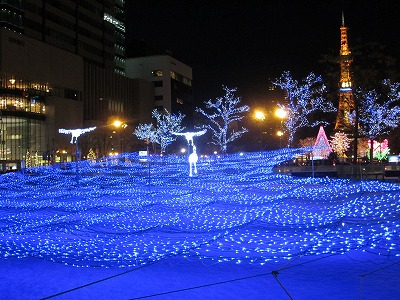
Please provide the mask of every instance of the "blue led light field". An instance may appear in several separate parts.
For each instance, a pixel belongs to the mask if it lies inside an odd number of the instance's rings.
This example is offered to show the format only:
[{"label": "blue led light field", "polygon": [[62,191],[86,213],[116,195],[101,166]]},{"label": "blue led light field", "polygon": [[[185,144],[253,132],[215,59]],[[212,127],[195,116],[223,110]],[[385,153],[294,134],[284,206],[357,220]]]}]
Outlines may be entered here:
[{"label": "blue led light field", "polygon": [[184,156],[153,156],[145,163],[135,154],[126,154],[99,162],[82,161],[77,164],[58,165],[27,170],[23,173],[10,173],[0,176],[0,259],[31,256],[78,266],[140,266],[172,256],[182,256],[213,261],[228,261],[263,264],[267,261],[306,255],[315,255],[329,253],[344,253],[353,249],[364,249],[379,254],[399,255],[400,247],[399,231],[400,219],[400,185],[375,181],[358,181],[324,178],[296,178],[271,173],[275,164],[293,157],[298,151],[291,149],[279,151],[206,157],[198,158],[198,175],[188,177],[189,165]]}]

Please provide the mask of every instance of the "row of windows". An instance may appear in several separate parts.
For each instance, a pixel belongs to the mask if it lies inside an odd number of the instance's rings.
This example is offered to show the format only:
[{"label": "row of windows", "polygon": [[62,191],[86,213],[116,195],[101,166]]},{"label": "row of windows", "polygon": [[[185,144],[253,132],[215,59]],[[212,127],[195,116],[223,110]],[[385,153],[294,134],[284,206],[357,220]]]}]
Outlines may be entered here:
[{"label": "row of windows", "polygon": [[[60,10],[67,13],[75,18],[76,14],[76,9],[67,4],[66,5],[64,1],[54,0],[47,0],[47,3]],[[94,12],[97,16],[102,17],[102,10],[97,8],[97,7],[92,5],[88,2],[83,0],[80,0],[79,3],[80,6],[85,8],[86,9],[91,12]]]},{"label": "row of windows", "polygon": [[[192,80],[176,72],[171,70],[170,73],[171,78],[175,80],[185,84],[185,85],[192,86]],[[153,70],[152,72],[152,76],[155,77],[162,77],[163,75],[163,70]]]},{"label": "row of windows", "polygon": [[[46,16],[47,19],[64,27],[69,29],[73,32],[75,32],[77,28],[78,29],[78,33],[82,35],[100,43],[103,43],[109,47],[113,47],[114,45],[113,41],[105,40],[104,39],[102,35],[97,34],[92,31],[80,26],[76,26],[76,24],[62,18],[56,15],[47,13]],[[38,22],[38,24],[33,27],[38,31],[41,31],[42,26]],[[72,36],[70,39],[73,40]]]},{"label": "row of windows", "polygon": [[1,0],[0,3],[0,5],[4,5],[5,4],[11,7],[21,10],[22,8],[22,0]]},{"label": "row of windows", "polygon": [[[4,96],[14,97],[35,98],[37,103],[39,98],[39,103],[43,97],[47,95],[51,95],[80,101],[80,93],[75,90],[55,87],[51,87],[47,84],[32,82],[25,80],[15,78],[12,76],[6,76],[8,75],[0,77],[0,94]],[[15,103],[7,103],[13,105]],[[44,100],[42,101],[44,104]]]},{"label": "row of windows", "polygon": [[114,48],[116,53],[117,54],[123,57],[125,57],[125,47],[121,45],[117,45],[117,43]]},{"label": "row of windows", "polygon": [[115,73],[123,76],[126,76],[125,68],[121,67],[119,67],[117,66],[114,70]]},{"label": "row of windows", "polygon": [[[117,28],[123,32],[125,32],[125,24],[120,20],[106,13],[104,15],[104,20],[112,24]],[[122,9],[120,12],[123,13]]]},{"label": "row of windows", "polygon": [[162,77],[163,75],[163,70],[154,70],[151,72],[153,77]]},{"label": "row of windows", "polygon": [[114,58],[116,66],[123,67],[125,67],[125,59],[119,57],[115,57],[115,60]]},{"label": "row of windows", "polygon": [[41,153],[46,150],[45,147],[47,139],[46,138],[47,133],[46,129],[45,122],[40,120],[35,120],[11,116],[2,116],[0,123],[0,137],[1,141],[0,146],[0,159],[7,160],[28,160],[32,159],[37,153]]},{"label": "row of windows", "polygon": [[48,84],[33,82],[16,78],[14,76],[4,75],[0,77],[0,88],[4,89],[8,89],[12,90],[16,89],[23,90],[34,90],[38,96],[41,92],[46,93],[50,92],[50,88]]},{"label": "row of windows", "polygon": [[108,110],[113,112],[116,113],[123,113],[124,109],[123,103],[119,101],[115,101],[109,100],[108,103]]},{"label": "row of windows", "polygon": [[10,111],[22,111],[34,113],[45,114],[45,106],[43,102],[44,101],[40,101],[39,96],[36,96],[27,98],[23,97],[12,97],[4,95],[0,95],[1,98],[0,107],[2,109]]},{"label": "row of windows", "polygon": [[189,86],[192,86],[192,80],[180,74],[173,71],[170,71],[170,75],[172,79],[176,80],[185,84]]},{"label": "row of windows", "polygon": [[[103,28],[103,23],[87,16],[87,15],[78,11],[78,19],[96,28],[102,28],[103,31],[111,35],[114,35],[114,30],[110,28],[106,27]],[[59,15],[55,15],[47,11],[45,14],[45,18],[55,22],[75,32],[76,30],[76,24],[68,21],[64,19],[61,19]],[[76,14],[76,10],[65,4],[60,1],[51,1],[51,5],[56,8],[74,17],[75,20]],[[38,15],[42,15],[42,8],[32,3],[26,2],[26,10],[30,11]],[[100,20],[103,14],[99,11],[98,15]],[[95,40],[99,40],[97,37],[87,36]],[[84,34],[83,32],[80,33]]]},{"label": "row of windows", "polygon": [[21,15],[6,9],[0,9],[0,22],[4,22],[22,28],[22,19]]},{"label": "row of windows", "polygon": [[[48,27],[46,27],[46,35],[64,43],[68,44],[72,46],[75,46],[75,40],[74,38],[59,31]],[[95,55],[99,57],[105,57],[106,59],[113,60],[114,56],[113,52],[108,55],[106,55],[108,54],[103,52],[102,48],[99,48],[86,43],[82,41],[79,41],[78,46],[79,49],[82,49]]]}]

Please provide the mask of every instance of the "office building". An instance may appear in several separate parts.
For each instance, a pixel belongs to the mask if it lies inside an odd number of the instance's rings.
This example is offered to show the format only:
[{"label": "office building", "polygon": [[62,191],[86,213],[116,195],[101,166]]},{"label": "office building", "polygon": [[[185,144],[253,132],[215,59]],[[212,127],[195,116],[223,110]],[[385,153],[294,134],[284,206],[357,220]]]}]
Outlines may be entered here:
[{"label": "office building", "polygon": [[[140,121],[142,115],[150,114],[151,108],[143,101],[154,95],[150,83],[139,79],[135,80],[125,77],[125,51],[124,0],[67,0],[63,1],[49,0],[0,1],[0,96],[1,102],[0,113],[1,145],[0,152],[1,168],[13,168],[22,161],[27,165],[40,165],[55,159],[62,160],[73,159],[74,146],[69,144],[69,137],[58,133],[58,128],[80,128],[90,126],[106,127],[112,118],[119,118],[127,122]],[[107,149],[102,149],[98,155],[106,155]],[[68,154],[61,157],[61,150],[65,150]]]},{"label": "office building", "polygon": [[185,115],[183,125],[187,127],[192,127],[192,115],[194,109],[192,87],[192,69],[188,66],[167,54],[155,55],[139,57],[127,58],[126,63],[126,75],[131,78],[142,79],[152,83],[154,90],[154,98],[149,100],[153,106],[161,111],[165,109],[172,113],[181,113]]}]

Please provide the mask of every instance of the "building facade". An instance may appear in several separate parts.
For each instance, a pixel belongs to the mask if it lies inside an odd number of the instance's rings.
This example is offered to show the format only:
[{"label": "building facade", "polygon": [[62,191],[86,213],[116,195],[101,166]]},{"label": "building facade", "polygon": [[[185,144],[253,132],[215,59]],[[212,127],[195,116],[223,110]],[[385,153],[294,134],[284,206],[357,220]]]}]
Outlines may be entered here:
[{"label": "building facade", "polygon": [[[0,93],[1,103],[0,110],[1,140],[0,157],[2,169],[12,167],[23,162],[27,165],[42,165],[54,159],[63,160],[74,160],[74,145],[70,145],[68,136],[58,134],[58,128],[80,128],[94,125],[105,128],[113,117],[129,122],[139,122],[144,115],[150,115],[151,107],[141,104],[144,100],[153,97],[153,90],[151,84],[140,79],[134,80],[125,76],[125,51],[124,0],[67,0],[63,1],[51,0],[15,0],[0,2]],[[57,157],[61,150],[71,154]],[[101,155],[107,154],[105,149]]]},{"label": "building facade", "polygon": [[152,83],[154,90],[154,98],[149,100],[155,108],[161,110],[166,109],[172,113],[181,113],[185,115],[183,125],[187,127],[192,127],[191,121],[194,108],[192,88],[192,69],[188,66],[169,55],[153,55],[151,56],[127,58],[126,63],[126,75],[131,78],[143,79]]},{"label": "building facade", "polygon": [[83,84],[83,60],[78,56],[22,35],[4,28],[0,28],[0,68],[1,72],[0,81],[1,87],[0,92],[1,104],[0,108],[1,116],[1,144],[0,159],[5,162],[2,169],[16,166],[16,162],[24,161],[28,165],[42,163],[43,160],[48,160],[49,153],[57,148],[59,140],[56,131],[57,125],[74,127],[83,125],[83,106],[82,102]]}]

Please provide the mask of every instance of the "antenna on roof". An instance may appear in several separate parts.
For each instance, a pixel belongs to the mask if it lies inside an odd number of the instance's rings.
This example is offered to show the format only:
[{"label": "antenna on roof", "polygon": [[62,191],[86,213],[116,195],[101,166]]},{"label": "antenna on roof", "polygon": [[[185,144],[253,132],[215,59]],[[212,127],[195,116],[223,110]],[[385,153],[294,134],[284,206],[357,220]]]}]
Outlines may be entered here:
[{"label": "antenna on roof", "polygon": [[345,27],[344,17],[344,13],[342,9],[342,27]]}]

